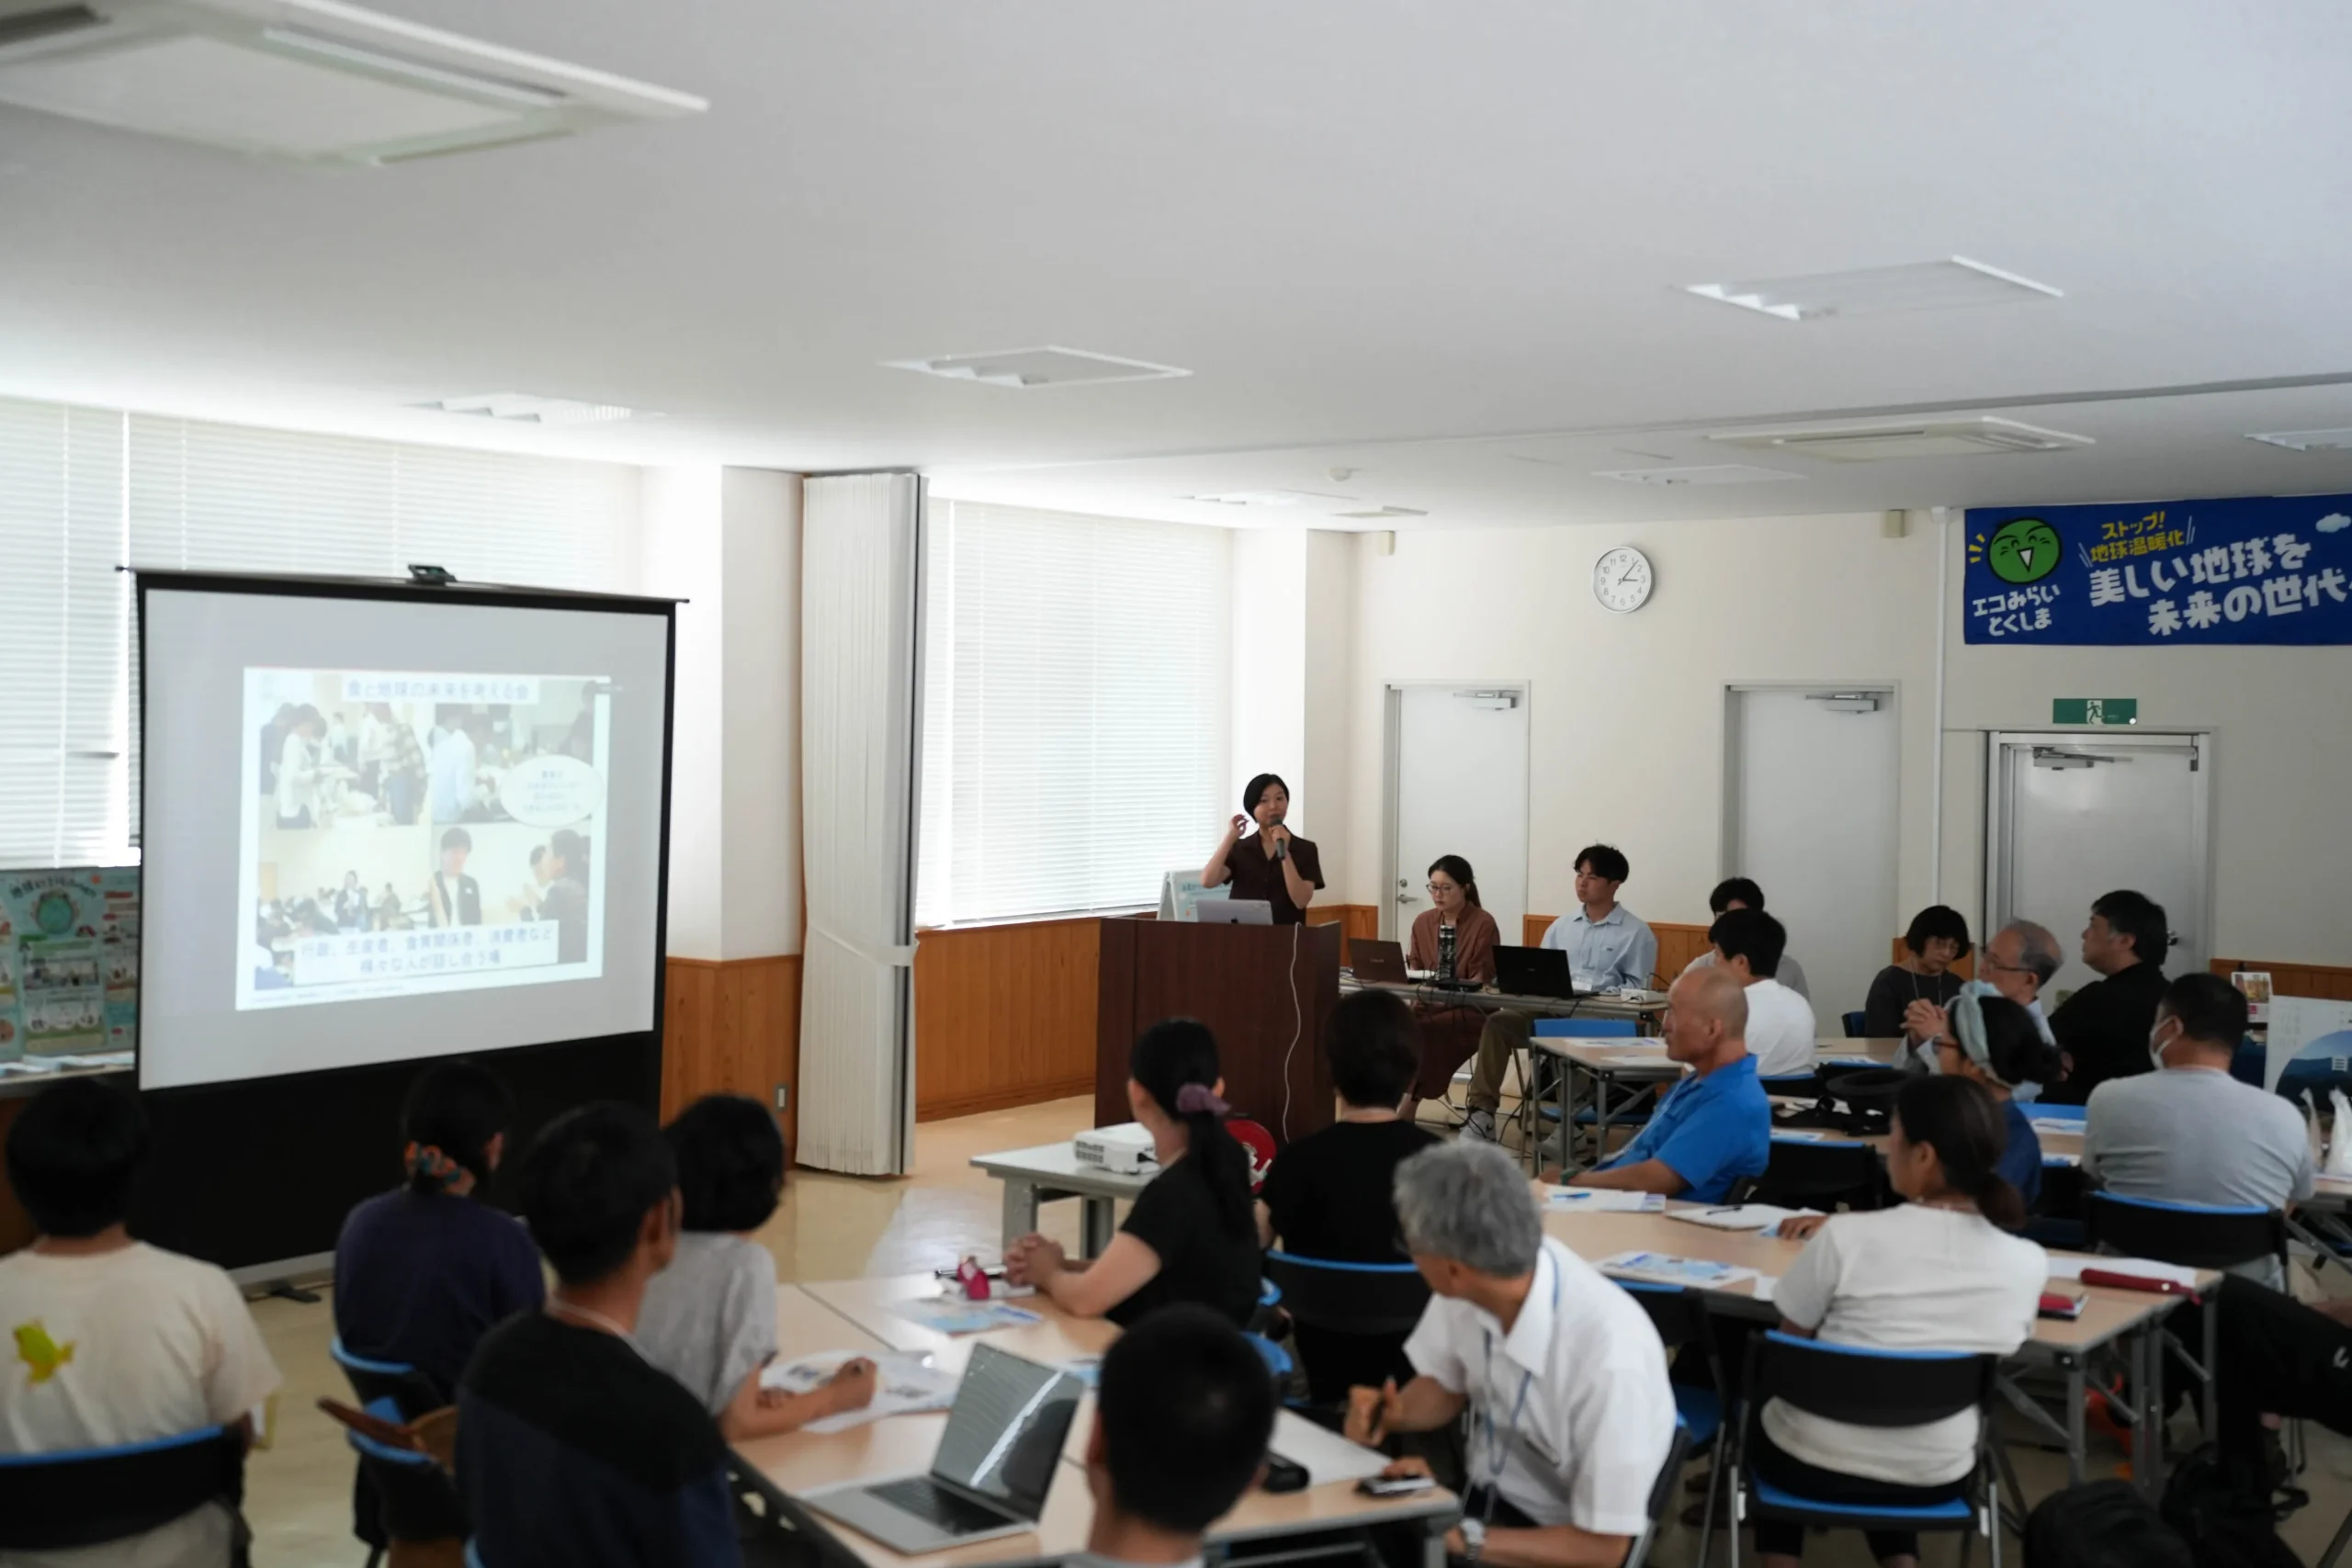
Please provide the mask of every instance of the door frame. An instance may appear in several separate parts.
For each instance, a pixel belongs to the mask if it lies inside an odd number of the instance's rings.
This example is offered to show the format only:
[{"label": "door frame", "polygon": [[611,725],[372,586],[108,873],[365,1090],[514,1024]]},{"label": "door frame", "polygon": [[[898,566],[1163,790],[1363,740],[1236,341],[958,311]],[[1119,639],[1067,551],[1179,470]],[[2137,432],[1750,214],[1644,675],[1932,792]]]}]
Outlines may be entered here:
[{"label": "door frame", "polygon": [[1722,684],[1722,717],[1717,729],[1719,793],[1717,859],[1719,878],[1747,874],[1735,863],[1740,795],[1737,697],[1744,693],[1808,693],[1852,690],[1888,694],[1895,727],[1896,745],[1894,786],[1896,809],[1895,905],[1898,920],[1903,873],[1905,697],[1902,682],[1894,678],[1859,678],[1849,679],[1780,680],[1746,680],[1726,682]]},{"label": "door frame", "polygon": [[1986,731],[1985,811],[1982,893],[1984,936],[1997,930],[2010,875],[2012,822],[2005,792],[2007,751],[2013,745],[2148,751],[2190,750],[2192,773],[2191,831],[2192,905],[2204,949],[2199,964],[2211,961],[2218,937],[2213,926],[2211,840],[2213,733],[2208,729],[2134,729],[2122,733],[2076,729],[2005,729]]},{"label": "door frame", "polygon": [[1442,687],[1519,692],[1521,703],[1528,711],[1527,782],[1527,818],[1521,823],[1522,843],[1532,863],[1532,782],[1534,682],[1524,678],[1486,680],[1463,678],[1390,681],[1383,685],[1383,803],[1379,893],[1376,927],[1381,940],[1404,941],[1397,930],[1397,881],[1396,840],[1401,824],[1401,702],[1404,690]]}]

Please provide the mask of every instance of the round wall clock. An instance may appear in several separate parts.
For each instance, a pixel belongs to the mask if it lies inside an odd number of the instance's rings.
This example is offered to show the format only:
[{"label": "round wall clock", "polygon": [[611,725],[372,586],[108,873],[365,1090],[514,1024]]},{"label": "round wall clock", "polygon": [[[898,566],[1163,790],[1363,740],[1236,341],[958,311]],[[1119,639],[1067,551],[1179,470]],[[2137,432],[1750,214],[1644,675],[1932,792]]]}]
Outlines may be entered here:
[{"label": "round wall clock", "polygon": [[1649,559],[1638,548],[1622,545],[1604,553],[1595,565],[1592,582],[1594,596],[1604,608],[1618,613],[1631,613],[1644,606],[1655,587],[1655,575]]}]

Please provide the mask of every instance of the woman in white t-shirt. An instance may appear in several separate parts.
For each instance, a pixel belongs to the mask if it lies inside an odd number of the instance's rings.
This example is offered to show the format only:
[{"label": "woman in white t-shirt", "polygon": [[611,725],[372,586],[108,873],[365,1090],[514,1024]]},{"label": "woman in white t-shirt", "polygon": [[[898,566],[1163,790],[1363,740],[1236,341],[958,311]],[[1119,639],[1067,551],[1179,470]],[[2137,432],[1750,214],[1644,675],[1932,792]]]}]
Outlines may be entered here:
[{"label": "woman in white t-shirt", "polygon": [[[1885,1158],[1893,1187],[1906,1201],[1893,1209],[1787,1222],[1782,1235],[1811,1239],[1774,1291],[1786,1332],[1867,1348],[2010,1354],[2030,1335],[2048,1274],[2043,1248],[2007,1233],[2024,1219],[2020,1195],[1996,1172],[2007,1139],[1999,1108],[1982,1086],[1958,1077],[1928,1077],[1905,1084],[1896,1102]],[[1975,1461],[1980,1417],[1973,1410],[1917,1427],[1865,1427],[1819,1417],[1775,1401],[1764,1404],[1748,1441],[1748,1461],[1758,1476],[1798,1495],[1826,1501],[1922,1506],[1961,1495]],[[1804,1526],[1758,1520],[1755,1542],[1767,1568],[1792,1568],[1803,1553]],[[1915,1568],[1917,1539],[1911,1533],[1873,1531],[1867,1534],[1872,1554],[1889,1568]]]}]

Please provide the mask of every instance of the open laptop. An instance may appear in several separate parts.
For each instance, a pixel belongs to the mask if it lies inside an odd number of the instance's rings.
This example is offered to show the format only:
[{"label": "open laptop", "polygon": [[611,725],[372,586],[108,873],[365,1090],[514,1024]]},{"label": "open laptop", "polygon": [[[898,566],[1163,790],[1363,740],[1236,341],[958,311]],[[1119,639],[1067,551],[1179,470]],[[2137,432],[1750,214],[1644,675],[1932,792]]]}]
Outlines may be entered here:
[{"label": "open laptop", "polygon": [[1238,925],[1271,925],[1271,904],[1265,900],[1228,899],[1202,900],[1195,907],[1194,917],[1197,923],[1219,923]]},{"label": "open laptop", "polygon": [[1552,998],[1571,998],[1580,994],[1574,985],[1566,953],[1560,949],[1518,946],[1498,946],[1495,950],[1498,990],[1508,995]]},{"label": "open laptop", "polygon": [[840,1486],[804,1494],[800,1502],[902,1554],[918,1554],[1031,1530],[1041,1514],[1084,1388],[1069,1374],[980,1344],[975,1345],[929,1473]]},{"label": "open laptop", "polygon": [[1395,984],[1405,984],[1408,978],[1402,945],[1398,942],[1355,938],[1349,942],[1351,966],[1358,981]]}]

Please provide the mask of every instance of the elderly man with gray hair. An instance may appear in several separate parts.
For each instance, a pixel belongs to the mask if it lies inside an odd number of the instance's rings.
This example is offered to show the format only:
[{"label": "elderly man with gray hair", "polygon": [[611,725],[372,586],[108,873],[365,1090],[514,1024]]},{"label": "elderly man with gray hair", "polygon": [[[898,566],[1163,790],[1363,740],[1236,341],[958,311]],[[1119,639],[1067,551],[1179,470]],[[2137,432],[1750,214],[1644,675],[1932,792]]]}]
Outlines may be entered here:
[{"label": "elderly man with gray hair", "polygon": [[[2041,988],[2064,964],[2064,953],[2054,934],[2040,923],[2016,919],[2006,925],[1984,945],[1979,955],[1979,977],[1967,987],[1980,996],[1999,995],[2025,1008],[2045,1044],[2057,1043],[2039,998]],[[1922,1042],[1919,1053],[1924,1064],[1932,1066],[1936,1043],[1957,1043],[1945,1008],[1925,1000],[1915,1000],[1905,1008],[1905,1028]],[[2023,1085],[2020,1099],[2030,1100],[2041,1086]]]},{"label": "elderly man with gray hair", "polygon": [[[1405,1348],[1417,1374],[1406,1384],[1351,1390],[1346,1434],[1361,1443],[1378,1444],[1392,1431],[1432,1431],[1473,1411],[1464,1520],[1447,1544],[1454,1557],[1514,1568],[1617,1568],[1649,1523],[1649,1497],[1668,1452],[1677,1418],[1663,1346],[1647,1314],[1618,1286],[1543,1231],[1536,1198],[1513,1159],[1496,1145],[1459,1140],[1420,1152],[1397,1167],[1393,1193],[1406,1247],[1434,1294]],[[1426,1473],[1425,1461],[1408,1458],[1390,1467],[1389,1474]]]}]

